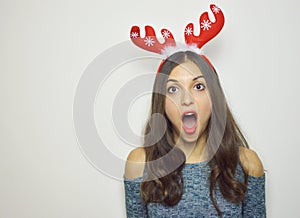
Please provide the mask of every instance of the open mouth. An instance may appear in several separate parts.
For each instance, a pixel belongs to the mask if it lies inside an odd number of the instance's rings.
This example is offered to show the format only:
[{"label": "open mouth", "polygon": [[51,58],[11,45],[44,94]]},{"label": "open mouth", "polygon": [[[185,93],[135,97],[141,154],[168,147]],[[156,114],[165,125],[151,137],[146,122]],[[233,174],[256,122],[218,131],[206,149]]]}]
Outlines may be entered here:
[{"label": "open mouth", "polygon": [[182,116],[182,118],[183,128],[186,133],[191,134],[195,132],[197,127],[197,116],[196,112],[192,111],[189,111],[185,112]]}]

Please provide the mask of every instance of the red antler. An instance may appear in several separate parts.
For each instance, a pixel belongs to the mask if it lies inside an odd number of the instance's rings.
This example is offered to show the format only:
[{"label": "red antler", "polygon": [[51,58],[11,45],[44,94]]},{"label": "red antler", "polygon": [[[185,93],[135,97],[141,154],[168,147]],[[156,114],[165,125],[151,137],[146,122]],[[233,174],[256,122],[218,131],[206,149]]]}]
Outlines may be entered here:
[{"label": "red antler", "polygon": [[166,41],[162,44],[157,40],[156,35],[154,29],[150,26],[145,26],[145,31],[146,33],[144,38],[140,38],[140,28],[137,26],[133,26],[131,29],[130,33],[130,37],[134,44],[143,49],[149,51],[161,54],[161,51],[167,46],[173,46],[177,45],[172,34],[169,30],[165,29],[162,29],[161,32],[162,35],[165,40]]},{"label": "red antler", "polygon": [[186,44],[196,44],[198,48],[200,48],[209,41],[217,35],[221,30],[224,25],[224,17],[223,13],[220,8],[213,4],[211,4],[210,7],[216,19],[217,20],[213,23],[211,22],[208,16],[208,12],[204,12],[200,17],[200,35],[195,37],[194,32],[194,27],[192,23],[188,24],[185,29],[185,38]]}]

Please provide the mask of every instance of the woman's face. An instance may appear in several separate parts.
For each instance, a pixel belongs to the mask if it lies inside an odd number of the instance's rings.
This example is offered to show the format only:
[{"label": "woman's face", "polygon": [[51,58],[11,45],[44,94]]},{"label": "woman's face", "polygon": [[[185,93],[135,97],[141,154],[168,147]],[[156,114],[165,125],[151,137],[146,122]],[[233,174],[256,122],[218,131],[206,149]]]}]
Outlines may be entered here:
[{"label": "woman's face", "polygon": [[175,132],[180,138],[186,142],[196,142],[204,131],[208,123],[211,113],[211,101],[206,82],[200,70],[197,65],[190,61],[188,61],[177,66],[172,70],[167,81],[166,88],[166,96],[165,111],[167,116],[175,128]]}]

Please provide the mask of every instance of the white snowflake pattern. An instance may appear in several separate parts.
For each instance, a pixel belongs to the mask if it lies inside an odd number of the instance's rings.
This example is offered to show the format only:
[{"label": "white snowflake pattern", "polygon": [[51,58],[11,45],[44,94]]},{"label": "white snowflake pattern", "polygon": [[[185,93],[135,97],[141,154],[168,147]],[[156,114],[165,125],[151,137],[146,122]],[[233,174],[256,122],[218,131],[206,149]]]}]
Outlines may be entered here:
[{"label": "white snowflake pattern", "polygon": [[137,32],[132,32],[131,34],[131,38],[137,38],[139,36]]},{"label": "white snowflake pattern", "polygon": [[201,24],[201,29],[205,30],[209,30],[211,27],[211,22],[208,20],[203,20],[203,22]]},{"label": "white snowflake pattern", "polygon": [[145,45],[149,46],[147,47],[153,46],[155,42],[154,41],[151,37],[146,37],[144,41],[145,43]]},{"label": "white snowflake pattern", "polygon": [[217,14],[220,12],[220,8],[216,6],[215,5],[212,9],[213,12]]},{"label": "white snowflake pattern", "polygon": [[170,32],[168,30],[164,30],[162,33],[163,37],[164,38],[168,39],[170,36]]},{"label": "white snowflake pattern", "polygon": [[187,27],[185,30],[185,34],[189,36],[190,35],[193,33],[193,29],[191,27]]}]

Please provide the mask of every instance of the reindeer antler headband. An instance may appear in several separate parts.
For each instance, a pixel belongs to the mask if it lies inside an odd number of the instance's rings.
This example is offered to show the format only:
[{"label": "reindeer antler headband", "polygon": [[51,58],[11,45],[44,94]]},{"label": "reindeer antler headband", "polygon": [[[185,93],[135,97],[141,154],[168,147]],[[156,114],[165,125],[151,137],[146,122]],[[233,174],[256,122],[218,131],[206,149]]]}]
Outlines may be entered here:
[{"label": "reindeer antler headband", "polygon": [[[216,36],[220,32],[224,25],[224,15],[220,8],[211,3],[210,8],[216,18],[214,23],[210,20],[208,16],[208,12],[204,12],[200,17],[199,24],[200,22],[200,32],[199,36],[194,36],[194,27],[193,23],[189,23],[186,27],[184,32],[185,42],[187,46],[186,50],[191,50],[195,52],[200,54],[200,50],[205,44]],[[173,53],[182,49],[180,47],[176,47],[176,43],[172,33],[167,29],[162,29],[161,33],[164,39],[164,43],[160,43],[157,39],[154,29],[150,26],[145,26],[145,36],[143,39],[140,35],[140,28],[137,26],[132,26],[130,33],[130,37],[133,43],[139,47],[145,50],[156,53],[161,54],[168,56]],[[202,56],[210,63],[208,59],[204,55],[200,55]],[[163,60],[159,68],[158,73],[160,70],[160,68],[164,60]]]}]

